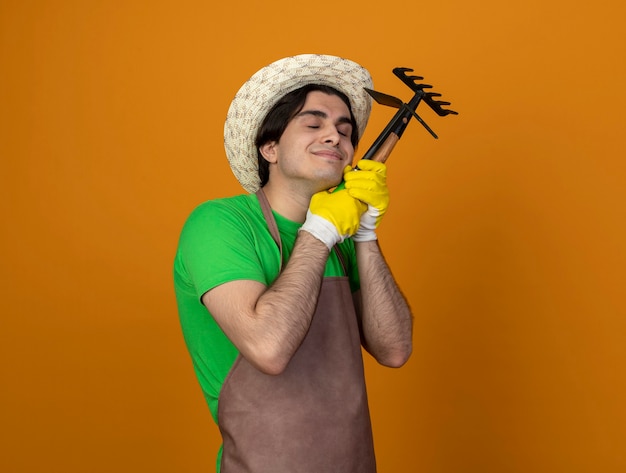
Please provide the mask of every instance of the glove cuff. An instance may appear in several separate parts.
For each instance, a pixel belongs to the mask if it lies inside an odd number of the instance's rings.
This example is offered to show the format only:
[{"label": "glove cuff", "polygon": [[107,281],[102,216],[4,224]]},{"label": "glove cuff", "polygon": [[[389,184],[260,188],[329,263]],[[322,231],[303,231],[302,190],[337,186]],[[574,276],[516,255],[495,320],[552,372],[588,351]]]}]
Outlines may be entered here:
[{"label": "glove cuff", "polygon": [[377,240],[377,235],[375,231],[366,231],[362,229],[359,229],[358,231],[352,238],[354,242],[362,242],[373,241]]},{"label": "glove cuff", "polygon": [[299,231],[306,231],[325,244],[330,251],[334,245],[343,241],[344,237],[339,234],[335,226],[331,222],[320,216],[312,213],[308,209],[306,219],[304,223],[300,228]]},{"label": "glove cuff", "polygon": [[376,222],[378,214],[377,210],[370,206],[369,206],[367,211],[362,215],[359,228],[356,234],[352,238],[354,242],[363,242],[377,240],[377,235],[375,231],[376,227]]}]

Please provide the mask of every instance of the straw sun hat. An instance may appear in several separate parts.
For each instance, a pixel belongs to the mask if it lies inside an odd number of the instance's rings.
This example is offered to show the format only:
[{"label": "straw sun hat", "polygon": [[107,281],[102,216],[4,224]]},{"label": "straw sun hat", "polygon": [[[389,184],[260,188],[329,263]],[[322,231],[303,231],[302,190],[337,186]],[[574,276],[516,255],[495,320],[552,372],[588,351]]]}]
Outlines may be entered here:
[{"label": "straw sun hat", "polygon": [[330,86],[342,92],[349,98],[354,116],[358,126],[359,138],[364,133],[371,109],[371,100],[364,87],[373,88],[371,76],[366,69],[352,61],[334,56],[306,54],[281,59],[259,70],[242,86],[235,96],[228,111],[224,129],[224,140],[226,152],[232,171],[246,191],[254,194],[260,186],[258,171],[257,150],[255,146],[256,135],[267,113],[281,97],[292,91],[309,84],[318,84]]}]

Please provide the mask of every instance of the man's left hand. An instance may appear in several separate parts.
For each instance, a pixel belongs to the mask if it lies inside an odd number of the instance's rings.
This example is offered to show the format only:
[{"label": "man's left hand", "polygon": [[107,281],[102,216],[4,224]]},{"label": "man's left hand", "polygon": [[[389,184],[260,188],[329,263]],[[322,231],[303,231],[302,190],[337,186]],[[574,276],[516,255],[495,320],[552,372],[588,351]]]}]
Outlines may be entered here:
[{"label": "man's left hand", "polygon": [[367,211],[361,217],[359,229],[352,239],[357,242],[376,240],[377,236],[375,231],[388,207],[389,203],[389,193],[386,182],[386,165],[372,160],[361,160],[357,163],[358,171],[349,172],[344,175],[345,187],[351,196],[364,202],[368,207]]}]

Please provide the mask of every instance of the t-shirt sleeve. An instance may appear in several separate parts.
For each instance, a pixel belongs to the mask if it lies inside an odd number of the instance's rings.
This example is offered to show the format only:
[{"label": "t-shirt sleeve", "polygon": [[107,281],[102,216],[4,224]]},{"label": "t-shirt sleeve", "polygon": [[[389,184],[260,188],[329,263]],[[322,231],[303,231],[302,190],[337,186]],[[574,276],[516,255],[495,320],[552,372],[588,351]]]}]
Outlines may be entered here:
[{"label": "t-shirt sleeve", "polygon": [[177,262],[182,267],[178,268],[184,275],[188,282],[194,289],[198,298],[211,289],[226,282],[237,280],[253,280],[267,284],[258,255],[258,243],[248,216],[244,215],[241,210],[222,201],[209,201],[196,208],[190,215],[181,232]]}]

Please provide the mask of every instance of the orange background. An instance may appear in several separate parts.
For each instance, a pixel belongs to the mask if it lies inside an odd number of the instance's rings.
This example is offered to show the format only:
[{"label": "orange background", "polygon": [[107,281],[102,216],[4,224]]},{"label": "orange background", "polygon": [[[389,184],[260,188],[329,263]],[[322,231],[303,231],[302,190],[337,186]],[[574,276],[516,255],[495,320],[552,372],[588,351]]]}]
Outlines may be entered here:
[{"label": "orange background", "polygon": [[[6,472],[213,472],[218,435],[195,379],[178,324],[170,269],[181,225],[192,208],[204,200],[241,192],[223,154],[222,130],[228,104],[241,83],[264,64],[288,55],[310,52],[347,56],[370,69],[377,89],[409,100],[411,92],[390,73],[394,66],[414,67],[461,115],[441,118],[420,107],[422,116],[441,137],[437,141],[412,122],[389,162],[392,205],[380,231],[380,242],[415,313],[414,355],[401,370],[385,369],[366,362],[380,472],[626,472],[626,286],[625,3],[619,0],[575,4],[565,0],[398,2],[266,2],[0,0],[1,315],[0,470]],[[367,148],[394,111],[376,105],[360,152]]]}]

